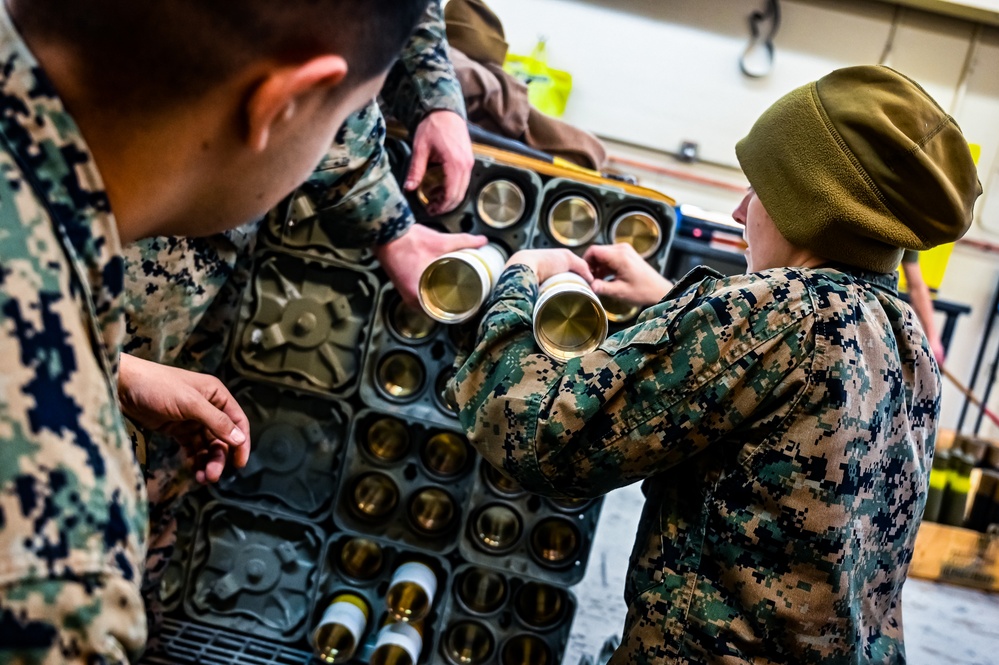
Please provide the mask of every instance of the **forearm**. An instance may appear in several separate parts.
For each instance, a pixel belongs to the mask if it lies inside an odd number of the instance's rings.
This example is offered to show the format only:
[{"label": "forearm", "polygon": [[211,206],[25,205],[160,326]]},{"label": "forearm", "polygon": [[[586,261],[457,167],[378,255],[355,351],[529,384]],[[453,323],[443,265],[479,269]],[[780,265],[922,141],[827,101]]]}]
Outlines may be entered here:
[{"label": "forearm", "polygon": [[412,211],[393,174],[384,145],[385,131],[384,119],[378,106],[372,102],[368,107],[352,115],[338,134],[323,162],[301,188],[316,205],[316,219],[311,223],[318,223],[334,229],[338,245],[343,248],[361,248],[385,244],[401,236],[415,221]]},{"label": "forearm", "polygon": [[451,111],[465,118],[466,114],[462,91],[450,59],[442,8],[439,0],[431,0],[424,15],[415,32],[405,46],[399,61],[390,72],[382,94],[388,114],[404,123],[412,132],[428,113],[441,110]]}]

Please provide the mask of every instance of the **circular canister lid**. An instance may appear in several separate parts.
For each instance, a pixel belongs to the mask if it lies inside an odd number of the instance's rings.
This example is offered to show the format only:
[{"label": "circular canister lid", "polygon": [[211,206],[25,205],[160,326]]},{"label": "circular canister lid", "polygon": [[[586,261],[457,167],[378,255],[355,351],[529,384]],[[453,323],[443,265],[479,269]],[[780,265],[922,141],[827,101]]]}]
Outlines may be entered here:
[{"label": "circular canister lid", "polygon": [[567,247],[578,247],[591,241],[596,235],[599,229],[600,220],[596,207],[587,199],[577,195],[570,195],[559,200],[552,207],[548,215],[548,230],[554,240]]},{"label": "circular canister lid", "polygon": [[634,320],[643,309],[639,306],[625,301],[619,298],[601,295],[599,298],[609,321],[615,323],[625,323]]},{"label": "circular canister lid", "polygon": [[422,390],[426,378],[424,366],[418,357],[406,351],[395,351],[381,358],[378,364],[377,373],[378,386],[388,397],[398,400],[404,400],[412,398]]},{"label": "circular canister lid", "polygon": [[660,225],[652,215],[641,211],[631,211],[618,216],[611,225],[609,235],[611,243],[625,243],[631,245],[641,257],[648,258],[655,254],[662,242],[662,233]]},{"label": "circular canister lid", "polygon": [[514,225],[521,221],[526,210],[526,198],[522,189],[514,182],[504,179],[488,182],[480,191],[477,203],[477,210],[479,218],[488,226],[498,229],[503,229]]},{"label": "circular canister lid", "polygon": [[608,318],[598,299],[585,283],[578,285],[569,280],[547,288],[543,283],[541,287],[541,294],[534,311],[534,330],[536,342],[542,350],[552,358],[565,361],[594,351],[606,338],[608,331]]}]

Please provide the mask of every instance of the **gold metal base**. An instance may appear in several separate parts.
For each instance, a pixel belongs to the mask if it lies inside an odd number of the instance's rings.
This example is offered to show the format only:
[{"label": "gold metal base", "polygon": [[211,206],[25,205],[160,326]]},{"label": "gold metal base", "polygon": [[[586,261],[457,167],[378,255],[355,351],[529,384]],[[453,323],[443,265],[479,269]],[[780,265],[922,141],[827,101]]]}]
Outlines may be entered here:
[{"label": "gold metal base", "polygon": [[514,599],[514,608],[517,615],[526,625],[536,628],[546,628],[558,623],[564,615],[567,607],[565,591],[552,586],[536,582],[530,582],[523,585],[518,591]]},{"label": "gold metal base", "polygon": [[461,436],[448,432],[439,432],[427,440],[421,451],[421,459],[424,465],[431,473],[444,478],[451,478],[461,475],[465,470],[469,457],[469,446]]},{"label": "gold metal base", "polygon": [[392,417],[383,417],[371,424],[364,440],[364,446],[367,452],[378,460],[389,463],[398,462],[408,454],[410,443],[408,430],[402,422]]},{"label": "gold metal base", "polygon": [[391,329],[402,339],[416,343],[424,340],[431,336],[438,328],[438,323],[419,310],[415,310],[407,306],[401,299],[397,299],[391,307],[388,320]]},{"label": "gold metal base", "polygon": [[521,221],[526,210],[526,198],[524,193],[518,185],[510,180],[500,179],[487,183],[480,191],[477,202],[477,214],[484,224],[493,228],[502,229],[510,227]]},{"label": "gold metal base", "polygon": [[538,523],[532,531],[530,540],[532,553],[544,565],[550,565],[556,567],[569,564],[575,559],[579,551],[581,543],[581,538],[578,528],[566,519],[562,518],[548,518]]},{"label": "gold metal base", "polygon": [[549,211],[547,223],[548,230],[553,239],[560,244],[567,247],[577,247],[587,244],[597,235],[600,227],[599,215],[595,206],[587,199],[577,195],[572,195],[563,198],[556,202]]},{"label": "gold metal base", "polygon": [[551,651],[545,641],[538,636],[523,634],[514,637],[507,641],[502,650],[500,661],[502,665],[549,665],[552,661]]},{"label": "gold metal base", "polygon": [[508,590],[505,578],[498,573],[480,568],[470,568],[463,574],[457,586],[457,594],[460,601],[471,611],[482,614],[490,614],[498,610],[506,600]]},{"label": "gold metal base", "polygon": [[615,219],[610,228],[609,237],[612,243],[623,243],[630,244],[640,256],[647,259],[655,254],[661,246],[662,240],[662,230],[656,219],[646,212],[638,211],[634,211],[623,214]]},{"label": "gold metal base", "polygon": [[378,364],[377,373],[378,385],[385,394],[391,398],[403,400],[413,397],[422,390],[426,377],[425,369],[419,358],[411,353],[403,351],[395,351],[383,357]]},{"label": "gold metal base", "polygon": [[480,623],[473,621],[461,621],[450,626],[444,637],[444,649],[446,657],[455,665],[481,665],[489,660],[493,653],[495,646],[494,638],[491,631]]},{"label": "gold metal base", "polygon": [[354,482],[350,507],[357,516],[363,519],[373,521],[379,521],[388,517],[397,506],[399,499],[399,490],[393,480],[383,473],[374,472],[360,477]]},{"label": "gold metal base", "polygon": [[443,490],[436,488],[426,488],[414,495],[409,506],[409,519],[414,528],[428,535],[437,536],[447,531],[453,526],[458,511],[451,496]]},{"label": "gold metal base", "polygon": [[473,527],[473,535],[476,543],[488,551],[504,551],[514,546],[520,538],[522,529],[520,518],[512,509],[503,505],[496,504],[485,507],[481,510],[475,520]]},{"label": "gold metal base", "polygon": [[375,542],[364,538],[352,538],[344,544],[340,552],[340,566],[344,573],[357,580],[364,581],[374,579],[381,572],[384,562],[383,548]]}]

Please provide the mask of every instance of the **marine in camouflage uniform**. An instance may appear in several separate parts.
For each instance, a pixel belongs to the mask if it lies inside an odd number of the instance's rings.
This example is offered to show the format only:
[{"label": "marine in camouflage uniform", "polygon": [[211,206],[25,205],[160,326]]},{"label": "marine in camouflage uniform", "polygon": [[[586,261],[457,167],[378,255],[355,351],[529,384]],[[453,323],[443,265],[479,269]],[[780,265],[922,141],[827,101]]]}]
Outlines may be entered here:
[{"label": "marine in camouflage uniform", "polygon": [[146,627],[139,587],[144,562],[146,517],[145,487],[122,420],[117,397],[117,365],[124,332],[123,272],[117,228],[92,156],[75,124],[11,22],[5,7],[0,6],[0,133],[4,143],[0,155],[0,353],[4,369],[0,389],[0,661],[5,663],[124,662],[145,643]]},{"label": "marine in camouflage uniform", "polygon": [[[208,238],[159,237],[142,240],[125,249],[125,306],[128,325],[124,351],[138,357],[199,372],[215,373],[220,369],[232,331],[239,316],[239,303],[251,279],[252,262],[261,220]],[[318,209],[312,222],[335,228],[338,248],[349,249],[385,244],[403,235],[414,222],[413,214],[393,174],[384,145],[386,125],[381,105],[374,102],[348,118],[321,164],[301,189]],[[384,112],[406,124],[412,133],[430,112],[451,111],[465,117],[464,100],[449,57],[441,4],[433,0],[389,75],[382,92]],[[145,595],[152,614],[159,613],[156,588],[174,549],[176,523],[173,516],[178,501],[194,487],[194,474],[179,443],[162,435],[149,439],[146,464],[151,530]],[[129,428],[138,448],[146,448],[144,432]]]},{"label": "marine in camouflage uniform", "polygon": [[530,324],[538,287],[533,272],[521,267],[505,271],[482,325],[480,342],[456,375],[461,421],[477,451],[534,493],[586,498],[641,480],[646,498],[625,593],[629,610],[624,639],[613,663],[796,662],[899,662],[902,617],[898,598],[924,502],[939,403],[939,377],[913,312],[895,294],[896,277],[846,268],[813,270],[779,269],[729,279],[700,268],[681,281],[662,303],[645,311],[637,325],[609,338],[597,352],[563,365],[537,353]]},{"label": "marine in camouflage uniform", "polygon": [[[746,197],[750,274],[726,278],[704,267],[693,270],[631,327],[610,337],[593,353],[562,364],[536,352],[531,317],[539,293],[536,273],[525,265],[512,265],[501,276],[469,357],[458,360],[451,388],[473,447],[533,493],[588,499],[640,480],[646,497],[625,589],[628,612],[622,644],[611,659],[614,664],[684,663],[904,663],[901,594],[926,496],[939,410],[940,377],[928,343],[911,309],[897,297],[897,267],[903,243],[924,248],[956,239],[967,230],[980,186],[960,129],[919,87],[886,67],[843,69],[792,93],[772,106],[736,150],[755,193]],[[768,225],[794,251],[767,253]],[[777,261],[807,251],[806,267],[781,267]]]},{"label": "marine in camouflage uniform", "polygon": [[[257,221],[210,238],[150,238],[126,247],[126,309],[129,327],[124,351],[142,358],[195,371],[215,372],[221,365],[225,341],[238,314],[238,302],[249,282],[251,257],[261,222]],[[382,108],[375,102],[348,118],[323,161],[302,188],[317,207],[316,223],[335,226],[338,248],[349,249],[386,244],[402,235],[414,222],[413,214],[392,172],[384,145],[386,126]],[[449,58],[440,0],[433,0],[389,75],[382,92],[385,113],[405,123],[412,132],[431,111],[450,111],[465,117],[463,97]]]}]

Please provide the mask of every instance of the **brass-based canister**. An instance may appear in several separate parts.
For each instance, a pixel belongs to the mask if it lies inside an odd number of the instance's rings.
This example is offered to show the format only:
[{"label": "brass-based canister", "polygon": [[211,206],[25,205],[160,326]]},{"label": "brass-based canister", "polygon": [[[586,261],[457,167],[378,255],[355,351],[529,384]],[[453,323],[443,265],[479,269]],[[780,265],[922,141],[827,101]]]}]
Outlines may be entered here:
[{"label": "brass-based canister", "polygon": [[381,571],[384,561],[384,556],[381,546],[374,541],[359,537],[348,540],[342,547],[340,551],[340,566],[347,575],[355,579],[363,581],[374,579]]},{"label": "brass-based canister", "polygon": [[490,464],[484,462],[483,467],[483,473],[487,484],[492,491],[503,496],[514,497],[524,494],[523,488],[516,482]]},{"label": "brass-based canister", "polygon": [[567,247],[578,247],[589,243],[598,233],[600,226],[600,218],[596,207],[587,199],[578,195],[571,195],[560,199],[553,204],[548,214],[547,224],[549,233],[556,242]]},{"label": "brass-based canister", "polygon": [[389,516],[395,508],[399,500],[399,490],[393,480],[384,474],[375,472],[364,475],[357,479],[354,484],[351,498],[350,507],[357,516],[363,519],[373,521],[379,521]]},{"label": "brass-based canister", "polygon": [[545,641],[536,635],[523,634],[512,637],[504,644],[500,659],[501,665],[549,665],[552,661],[551,651]]},{"label": "brass-based canister", "polygon": [[419,393],[423,388],[426,378],[426,373],[423,364],[419,358],[413,354],[405,351],[395,351],[386,355],[379,361],[377,369],[377,380],[378,386],[388,397],[400,400],[410,399]]},{"label": "brass-based canister", "polygon": [[434,393],[434,398],[440,409],[449,415],[457,417],[459,409],[454,399],[454,395],[448,392],[447,387],[448,383],[454,375],[454,371],[452,367],[448,367],[440,372],[435,382]]},{"label": "brass-based canister", "polygon": [[506,259],[506,253],[496,245],[491,244],[477,249],[465,249],[447,254],[436,260],[422,272],[419,288],[419,297],[421,305],[428,316],[437,321],[450,324],[460,323],[473,317],[488,298],[503,269]]},{"label": "brass-based canister", "polygon": [[472,526],[473,530],[474,542],[487,551],[494,552],[501,552],[513,547],[520,538],[522,529],[520,518],[510,507],[499,504],[484,507],[478,514]]},{"label": "brass-based canister", "polygon": [[451,496],[443,490],[436,488],[425,488],[414,495],[409,504],[409,518],[413,526],[418,530],[429,535],[435,536],[445,532],[453,526],[457,513],[457,509]]},{"label": "brass-based canister", "polygon": [[461,475],[464,471],[469,458],[469,448],[462,436],[448,432],[438,432],[426,441],[421,450],[421,459],[426,469],[438,477],[451,478]]},{"label": "brass-based canister", "polygon": [[550,499],[551,503],[560,509],[566,512],[578,512],[585,508],[589,505],[590,501],[589,499],[564,498],[560,499]]},{"label": "brass-based canister", "polygon": [[616,323],[626,323],[635,319],[643,309],[639,306],[625,301],[619,298],[601,295],[599,299],[606,313],[609,322]]},{"label": "brass-based canister", "polygon": [[506,600],[508,590],[505,578],[500,573],[480,568],[470,568],[462,576],[457,586],[458,598],[465,607],[471,611],[481,614],[490,614],[498,610]]},{"label": "brass-based canister", "polygon": [[499,179],[487,183],[480,191],[476,206],[478,215],[484,224],[493,228],[502,229],[510,227],[521,221],[526,210],[527,201],[523,190],[514,182],[504,179]]},{"label": "brass-based canister", "polygon": [[444,188],[445,176],[443,168],[438,165],[432,165],[426,171],[423,179],[416,193],[418,199],[425,209],[431,203]]},{"label": "brass-based canister", "polygon": [[557,517],[544,519],[536,525],[532,531],[530,539],[531,551],[540,563],[556,567],[573,563],[580,549],[581,541],[579,530],[573,523],[566,519]]},{"label": "brass-based canister", "polygon": [[495,646],[492,632],[480,623],[473,621],[461,621],[450,626],[447,630],[444,640],[444,651],[449,660],[455,665],[481,665],[489,660],[493,653]]},{"label": "brass-based canister", "polygon": [[410,443],[409,434],[405,425],[395,418],[386,416],[378,419],[368,428],[364,441],[365,450],[377,460],[389,463],[396,463],[408,454]]},{"label": "brass-based canister", "polygon": [[559,622],[564,615],[567,604],[565,592],[553,586],[536,582],[530,582],[523,585],[518,591],[514,599],[514,607],[517,617],[526,625],[533,628],[547,628]]},{"label": "brass-based canister", "polygon": [[642,258],[649,258],[657,252],[662,243],[662,230],[656,219],[651,215],[645,212],[636,210],[624,213],[617,217],[610,226],[609,237],[612,243],[625,243],[631,245]]},{"label": "brass-based canister", "polygon": [[426,315],[423,311],[410,308],[400,299],[396,299],[390,308],[388,319],[390,327],[394,333],[402,339],[409,342],[418,343],[430,337],[438,328],[438,323]]},{"label": "brass-based canister", "polygon": [[554,359],[565,361],[594,351],[606,339],[609,325],[607,315],[599,299],[582,277],[572,273],[565,273],[548,278],[540,287],[539,296],[533,312],[533,323],[535,340],[542,351]]}]

